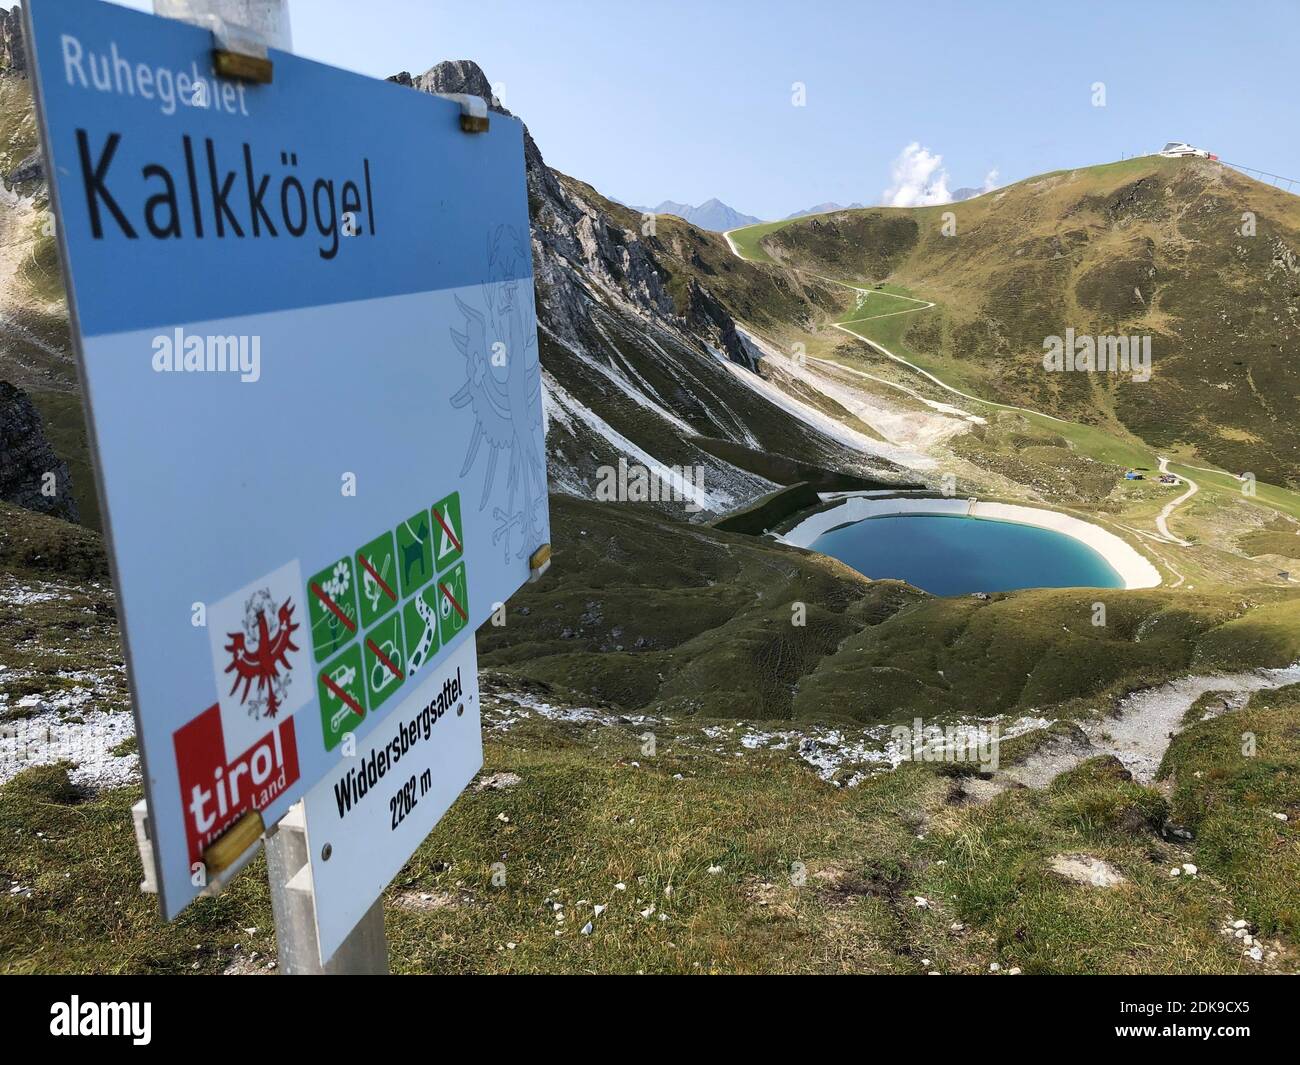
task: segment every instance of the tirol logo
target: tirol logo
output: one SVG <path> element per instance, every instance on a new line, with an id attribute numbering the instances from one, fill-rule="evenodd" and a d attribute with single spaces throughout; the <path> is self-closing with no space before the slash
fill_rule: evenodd
<path id="1" fill-rule="evenodd" d="M 314 693 L 310 674 L 308 640 L 301 621 L 301 575 L 296 560 L 225 598 L 208 611 L 208 627 L 227 757 L 233 757 L 312 699 Z"/>
<path id="2" fill-rule="evenodd" d="M 201 861 L 204 850 L 243 814 L 254 809 L 263 811 L 299 779 L 296 733 L 292 718 L 274 725 L 233 758 L 227 755 L 229 736 L 223 736 L 223 719 L 219 707 L 215 704 L 175 732 L 173 737 L 190 863 Z"/>

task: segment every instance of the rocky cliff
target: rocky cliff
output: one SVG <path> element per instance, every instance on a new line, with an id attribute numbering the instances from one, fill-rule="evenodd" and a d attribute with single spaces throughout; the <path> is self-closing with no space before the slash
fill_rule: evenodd
<path id="1" fill-rule="evenodd" d="M 26 74 L 26 59 L 22 31 L 22 18 L 20 5 L 8 10 L 0 7 L 0 76 Z"/>
<path id="2" fill-rule="evenodd" d="M 67 464 L 57 456 L 45 437 L 40 417 L 27 394 L 6 381 L 0 381 L 0 500 L 16 504 L 25 508 L 74 521 L 78 520 L 78 509 L 71 493 L 71 480 Z"/>
<path id="3" fill-rule="evenodd" d="M 774 487 L 761 456 L 768 451 L 861 475 L 898 475 L 899 467 L 805 416 L 798 406 L 773 402 L 759 373 L 759 354 L 739 330 L 731 308 L 744 305 L 747 322 L 812 320 L 815 307 L 831 302 L 826 292 L 789 273 L 736 260 L 722 238 L 666 216 L 653 219 L 601 197 L 592 187 L 548 168 L 535 141 L 525 129 L 525 151 L 542 360 L 549 418 L 548 441 L 552 488 L 590 497 L 598 467 L 615 463 L 621 455 L 651 467 L 694 466 L 703 468 L 706 484 L 697 517 L 732 508 Z M 389 80 L 419 91 L 481 95 L 495 112 L 507 115 L 483 71 L 471 60 L 446 61 L 417 76 L 404 71 Z M 759 455 L 744 468 L 711 455 L 700 442 L 716 438 L 742 445 Z"/>

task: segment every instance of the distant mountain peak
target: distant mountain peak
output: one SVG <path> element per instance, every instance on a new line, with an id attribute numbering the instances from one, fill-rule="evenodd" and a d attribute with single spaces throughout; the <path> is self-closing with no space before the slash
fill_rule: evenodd
<path id="1" fill-rule="evenodd" d="M 696 206 L 669 200 L 664 201 L 654 207 L 633 207 L 632 209 L 645 213 L 677 215 L 698 228 L 718 232 L 758 223 L 761 219 L 740 212 L 715 197 Z"/>

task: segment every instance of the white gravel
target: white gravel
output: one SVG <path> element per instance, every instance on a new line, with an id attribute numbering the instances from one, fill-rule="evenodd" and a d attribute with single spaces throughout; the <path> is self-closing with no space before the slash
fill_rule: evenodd
<path id="1" fill-rule="evenodd" d="M 140 781 L 139 757 L 133 753 L 123 756 L 112 755 L 111 750 L 135 734 L 134 723 L 130 713 L 89 711 L 70 718 L 60 711 L 48 709 L 29 717 L 5 722 L 0 727 L 0 783 L 4 783 L 28 768 L 68 761 L 75 767 L 68 773 L 73 783 L 92 788 L 118 787 Z M 41 697 L 29 696 L 17 701 L 17 706 Z"/>

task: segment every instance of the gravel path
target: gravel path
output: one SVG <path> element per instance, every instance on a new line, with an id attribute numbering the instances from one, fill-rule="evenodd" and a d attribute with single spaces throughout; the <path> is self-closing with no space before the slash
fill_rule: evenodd
<path id="1" fill-rule="evenodd" d="M 1152 784 L 1173 735 L 1181 730 L 1185 713 L 1206 692 L 1222 692 L 1230 710 L 1240 709 L 1254 691 L 1273 689 L 1300 682 L 1300 663 L 1288 667 L 1238 673 L 1188 676 L 1126 697 L 1118 707 L 1117 716 L 1080 723 L 1082 735 L 1073 740 L 1063 738 L 1044 748 L 1021 765 L 1010 767 L 1002 774 L 1007 780 L 1031 787 L 1044 787 L 1058 775 L 1092 757 L 1115 755 L 1141 784 Z"/>

